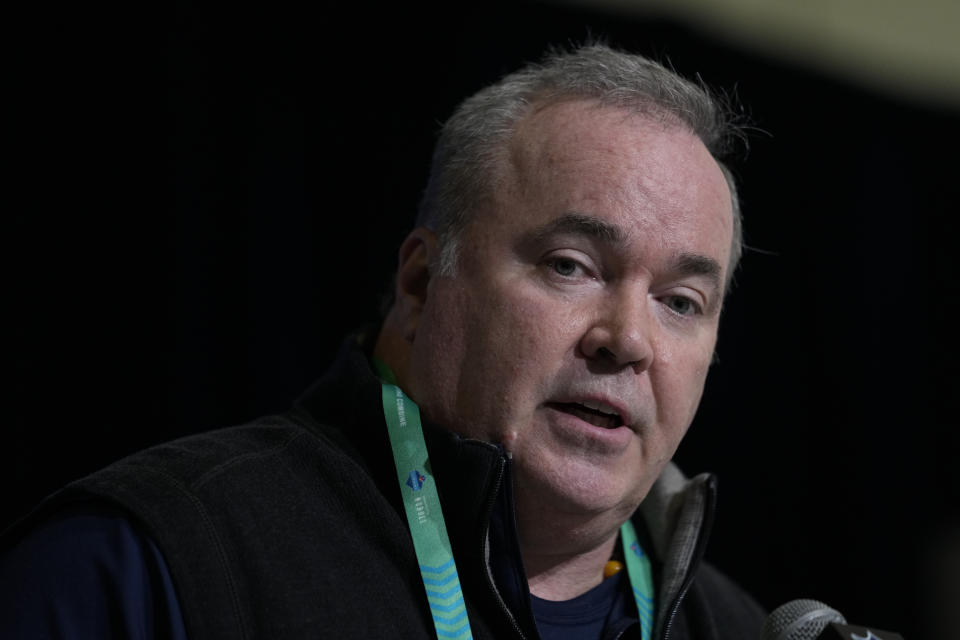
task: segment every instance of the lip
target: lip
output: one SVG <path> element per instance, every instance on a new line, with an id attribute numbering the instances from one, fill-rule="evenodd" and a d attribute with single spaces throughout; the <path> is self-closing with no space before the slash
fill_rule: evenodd
<path id="1" fill-rule="evenodd" d="M 622 402 L 615 398 L 600 394 L 572 394 L 555 398 L 546 403 L 547 405 L 570 404 L 579 404 L 587 406 L 601 406 L 603 411 L 608 413 L 612 412 L 620 416 L 623 424 L 620 428 L 626 427 L 632 431 L 637 432 L 639 431 L 636 425 L 637 419 Z"/>
<path id="2" fill-rule="evenodd" d="M 563 409 L 558 405 L 567 403 L 572 401 L 555 401 L 544 404 L 553 433 L 562 440 L 575 447 L 600 453 L 614 455 L 622 453 L 636 436 L 635 432 L 625 424 L 618 427 L 608 428 L 595 425 Z"/>

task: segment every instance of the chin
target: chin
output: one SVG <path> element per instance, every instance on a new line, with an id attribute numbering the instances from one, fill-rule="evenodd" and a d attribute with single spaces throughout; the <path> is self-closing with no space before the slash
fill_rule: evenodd
<path id="1" fill-rule="evenodd" d="M 544 513 L 551 512 L 590 518 L 606 515 L 618 517 L 621 522 L 631 515 L 646 494 L 652 482 L 636 478 L 632 481 L 628 480 L 629 475 L 609 468 L 599 468 L 593 464 L 571 462 L 564 465 L 559 473 L 543 473 L 544 469 L 534 469 L 529 472 L 518 468 L 517 488 L 519 497 L 527 506 Z"/>

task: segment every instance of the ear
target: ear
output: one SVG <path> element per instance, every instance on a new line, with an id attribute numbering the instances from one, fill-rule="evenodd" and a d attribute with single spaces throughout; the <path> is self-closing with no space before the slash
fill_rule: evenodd
<path id="1" fill-rule="evenodd" d="M 433 275 L 431 269 L 438 257 L 438 241 L 435 233 L 427 228 L 419 227 L 410 232 L 400 247 L 398 254 L 398 265 L 396 277 L 394 306 L 392 310 L 403 338 L 412 343 L 427 298 L 430 281 Z"/>

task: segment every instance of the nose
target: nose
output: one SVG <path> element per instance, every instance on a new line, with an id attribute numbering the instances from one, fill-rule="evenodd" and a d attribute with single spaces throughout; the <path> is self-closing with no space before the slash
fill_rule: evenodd
<path id="1" fill-rule="evenodd" d="M 655 328 L 647 305 L 645 292 L 623 292 L 598 310 L 599 311 L 581 339 L 580 348 L 586 358 L 611 370 L 618 371 L 631 366 L 637 374 L 646 370 L 652 365 L 654 358 L 653 332 Z"/>

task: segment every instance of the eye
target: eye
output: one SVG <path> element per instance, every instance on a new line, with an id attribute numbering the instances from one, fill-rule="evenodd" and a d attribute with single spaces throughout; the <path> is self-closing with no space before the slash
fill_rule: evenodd
<path id="1" fill-rule="evenodd" d="M 573 284 L 584 284 L 598 280 L 599 276 L 595 264 L 590 255 L 577 250 L 569 249 L 552 252 L 544 257 L 538 265 L 548 280 L 564 285 Z"/>
<path id="2" fill-rule="evenodd" d="M 663 299 L 665 303 L 670 310 L 679 315 L 684 316 L 699 315 L 702 311 L 700 305 L 690 298 L 683 296 L 669 296 Z"/>
<path id="3" fill-rule="evenodd" d="M 575 260 L 564 257 L 559 257 L 551 260 L 549 264 L 556 273 L 562 276 L 567 277 L 574 276 L 580 267 L 580 266 Z"/>

